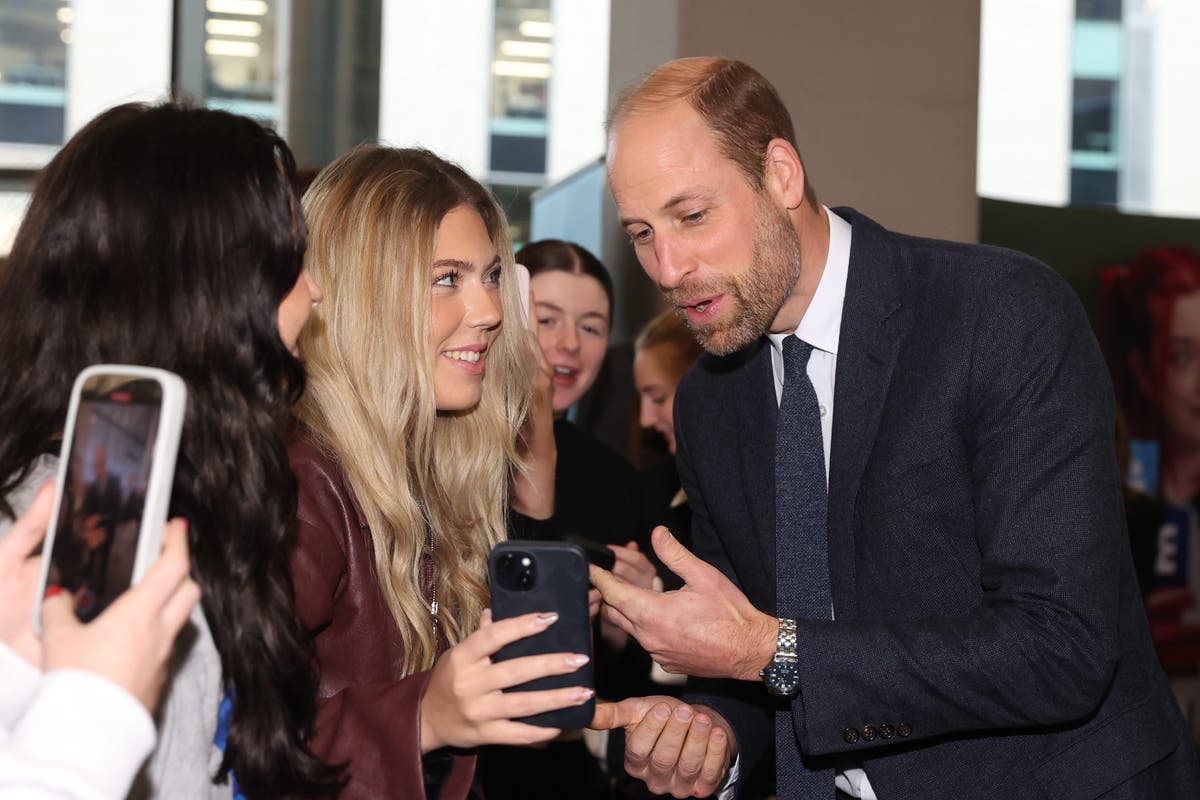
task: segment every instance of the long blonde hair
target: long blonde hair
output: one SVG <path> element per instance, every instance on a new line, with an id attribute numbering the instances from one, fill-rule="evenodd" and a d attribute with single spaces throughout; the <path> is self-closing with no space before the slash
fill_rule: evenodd
<path id="1" fill-rule="evenodd" d="M 491 546 L 505 538 L 508 491 L 521 464 L 515 442 L 530 405 L 535 364 L 529 338 L 519 324 L 503 324 L 489 349 L 481 402 L 468 412 L 440 413 L 436 410 L 429 340 L 434 251 L 438 227 L 447 212 L 464 205 L 477 209 L 501 260 L 501 308 L 505 320 L 521 319 L 512 252 L 504 215 L 488 192 L 461 169 L 424 150 L 361 145 L 340 158 L 319 174 L 302 200 L 309 229 L 306 265 L 326 296 L 300 337 L 309 381 L 296 413 L 339 462 L 369 525 L 378 582 L 406 645 L 402 671 L 405 675 L 432 666 L 438 645 L 429 607 L 421 591 L 421 571 L 428 536 L 434 537 L 434 589 L 439 605 L 438 624 L 450 645 L 472 632 L 487 601 L 486 560 Z"/>

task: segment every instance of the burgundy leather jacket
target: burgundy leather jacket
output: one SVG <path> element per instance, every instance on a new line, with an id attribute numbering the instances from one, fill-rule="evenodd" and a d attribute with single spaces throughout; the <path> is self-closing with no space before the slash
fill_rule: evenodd
<path id="1" fill-rule="evenodd" d="M 380 590 L 373 568 L 373 551 L 366 520 L 337 462 L 307 438 L 294 438 L 289 448 L 290 463 L 299 483 L 299 542 L 292 562 L 297 611 L 315 638 L 319 679 L 319 704 L 312 750 L 329 763 L 348 762 L 349 782 L 341 798 L 425 798 L 420 740 L 420 704 L 431 673 L 426 671 L 399 678 L 405 645 Z M 474 756 L 456 755 L 439 797 L 443 800 L 468 798 L 476 760 Z"/>

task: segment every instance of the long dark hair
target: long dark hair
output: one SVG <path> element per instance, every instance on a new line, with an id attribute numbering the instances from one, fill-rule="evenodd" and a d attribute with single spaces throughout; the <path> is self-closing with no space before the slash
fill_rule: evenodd
<path id="1" fill-rule="evenodd" d="M 85 366 L 106 361 L 168 368 L 185 379 L 189 395 L 170 512 L 188 518 L 193 569 L 203 589 L 203 605 L 222 663 L 224 688 L 235 696 L 233 719 L 218 780 L 232 768 L 244 792 L 251 797 L 309 796 L 337 791 L 337 771 L 321 763 L 307 747 L 317 701 L 311 640 L 295 614 L 288 562 L 296 508 L 296 488 L 279 431 L 304 383 L 303 369 L 282 342 L 277 329 L 277 306 L 299 278 L 307 233 L 292 184 L 295 168 L 291 152 L 277 135 L 246 118 L 205 109 L 129 104 L 104 112 L 74 136 L 41 173 L 0 284 L 0 497 L 21 482 L 38 453 L 56 451 L 73 377 Z"/>

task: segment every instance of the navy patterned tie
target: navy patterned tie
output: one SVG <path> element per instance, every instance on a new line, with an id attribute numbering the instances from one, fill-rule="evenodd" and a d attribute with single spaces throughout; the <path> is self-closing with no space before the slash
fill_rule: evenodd
<path id="1" fill-rule="evenodd" d="M 806 370 L 812 346 L 791 335 L 784 340 L 784 385 L 777 423 L 775 462 L 776 494 L 776 530 L 777 616 L 784 618 L 830 619 L 831 605 L 827 550 L 827 487 L 820 413 L 817 398 Z M 792 708 L 782 704 L 776 712 L 776 775 L 778 800 L 830 800 L 835 794 L 833 769 L 809 770 L 802 763 L 793 726 Z M 800 710 L 803 698 L 798 697 L 791 705 Z"/>

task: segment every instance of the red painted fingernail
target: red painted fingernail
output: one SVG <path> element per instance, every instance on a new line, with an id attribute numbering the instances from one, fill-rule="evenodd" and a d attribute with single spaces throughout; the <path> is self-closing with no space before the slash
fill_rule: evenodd
<path id="1" fill-rule="evenodd" d="M 63 587 L 56 584 L 48 585 L 43 598 L 51 598 L 63 592 Z"/>

